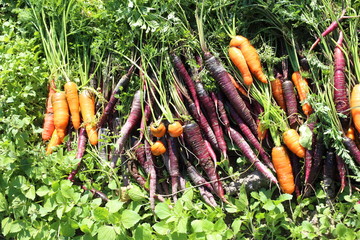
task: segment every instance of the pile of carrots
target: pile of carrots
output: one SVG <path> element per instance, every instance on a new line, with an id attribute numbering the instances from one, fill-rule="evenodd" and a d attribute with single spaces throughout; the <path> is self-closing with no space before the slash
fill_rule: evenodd
<path id="1" fill-rule="evenodd" d="M 50 81 L 49 91 L 42 136 L 44 141 L 50 141 L 45 152 L 50 155 L 56 146 L 62 144 L 69 129 L 69 122 L 78 133 L 78 148 L 76 158 L 81 159 L 86 149 L 85 142 L 87 138 L 92 146 L 96 146 L 101 135 L 97 132 L 104 127 L 106 123 L 112 121 L 109 117 L 114 110 L 121 87 L 130 81 L 137 66 L 142 88 L 134 94 L 130 111 L 126 121 L 121 127 L 113 151 L 106 157 L 112 168 L 117 168 L 121 156 L 125 157 L 129 173 L 137 183 L 149 191 L 152 209 L 155 200 L 164 201 L 164 195 L 172 196 L 175 202 L 179 191 L 185 189 L 186 173 L 189 178 L 198 188 L 203 199 L 211 206 L 217 206 L 213 193 L 223 202 L 227 202 L 221 177 L 226 171 L 219 171 L 219 162 L 228 161 L 234 166 L 234 160 L 230 157 L 234 152 L 228 149 L 230 145 L 240 151 L 243 156 L 273 184 L 278 184 L 282 192 L 298 196 L 310 194 L 322 172 L 322 179 L 328 188 L 333 188 L 340 182 L 339 192 L 345 188 L 347 167 L 344 160 L 332 146 L 325 146 L 316 113 L 316 108 L 311 100 L 311 87 L 308 80 L 302 75 L 308 70 L 294 69 L 289 80 L 288 68 L 272 77 L 264 73 L 261 61 L 256 49 L 246 37 L 240 35 L 232 36 L 228 49 L 229 58 L 241 75 L 241 79 L 235 79 L 222 62 L 209 51 L 200 34 L 200 39 L 203 56 L 194 56 L 199 66 L 198 69 L 187 67 L 183 60 L 186 56 L 180 56 L 173 50 L 165 59 L 171 59 L 172 73 L 167 75 L 172 80 L 168 82 L 160 77 L 165 73 L 147 72 L 140 67 L 144 64 L 133 64 L 116 86 L 99 119 L 95 118 L 95 100 L 93 92 L 86 89 L 79 93 L 76 83 L 69 81 L 64 85 L 64 92 L 56 88 L 54 81 Z M 342 128 L 345 129 L 343 144 L 350 152 L 358 167 L 360 163 L 360 151 L 356 143 L 356 137 L 360 131 L 360 85 L 354 85 L 349 101 L 345 85 L 345 60 L 342 48 L 342 32 L 334 52 L 334 102 L 337 112 L 346 116 L 341 121 Z M 200 73 L 204 67 L 219 88 L 215 91 L 208 91 L 201 80 Z M 300 133 L 301 125 L 312 133 L 305 143 Z M 72 181 L 79 170 L 79 166 L 67 178 Z M 170 186 L 164 181 L 159 181 L 169 177 Z M 165 168 L 158 167 L 163 164 Z"/>

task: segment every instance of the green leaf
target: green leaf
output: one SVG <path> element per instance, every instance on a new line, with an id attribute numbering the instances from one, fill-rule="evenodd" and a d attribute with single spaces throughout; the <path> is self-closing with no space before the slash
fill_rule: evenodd
<path id="1" fill-rule="evenodd" d="M 162 235 L 166 235 L 170 233 L 170 229 L 168 225 L 165 221 L 161 221 L 153 225 L 154 230 L 159 234 Z"/>
<path id="2" fill-rule="evenodd" d="M 8 206 L 8 204 L 6 199 L 4 195 L 2 195 L 4 194 L 0 192 L 0 212 L 5 211 L 7 210 Z"/>
<path id="3" fill-rule="evenodd" d="M 141 218 L 139 214 L 134 211 L 130 210 L 124 210 L 122 213 L 121 217 L 121 221 L 123 225 L 126 229 L 128 229 L 134 226 Z"/>
<path id="4" fill-rule="evenodd" d="M 104 221 L 107 220 L 108 216 L 109 216 L 109 212 L 108 209 L 107 209 L 103 207 L 98 207 L 94 209 L 93 213 L 96 220 Z"/>
<path id="5" fill-rule="evenodd" d="M 109 200 L 106 204 L 106 206 L 109 210 L 110 213 L 114 213 L 119 211 L 122 207 L 124 204 L 125 203 L 118 200 Z"/>
<path id="6" fill-rule="evenodd" d="M 187 226 L 189 217 L 183 216 L 185 217 L 181 217 L 178 222 L 177 225 L 177 232 L 182 233 L 187 233 Z"/>
<path id="7" fill-rule="evenodd" d="M 272 200 L 271 199 L 267 199 L 267 200 L 263 206 L 264 209 L 268 211 L 270 211 L 274 209 L 275 207 L 275 206 Z"/>
<path id="8" fill-rule="evenodd" d="M 85 233 L 89 233 L 89 234 L 91 233 L 91 229 L 94 223 L 93 221 L 87 218 L 86 218 L 82 220 L 80 226 L 79 226 L 81 231 Z"/>
<path id="9" fill-rule="evenodd" d="M 135 185 L 133 186 L 128 190 L 127 191 L 128 194 L 130 198 L 134 201 L 143 201 L 147 199 L 147 196 L 143 193 L 145 192 L 141 190 L 138 186 Z"/>
<path id="10" fill-rule="evenodd" d="M 158 204 L 155 207 L 155 214 L 161 219 L 165 219 L 171 216 L 171 211 L 169 207 L 166 203 L 162 202 Z"/>
<path id="11" fill-rule="evenodd" d="M 205 231 L 203 229 L 203 225 L 202 220 L 194 220 L 191 222 L 191 226 L 194 232 L 201 232 Z"/>
<path id="12" fill-rule="evenodd" d="M 282 202 L 290 200 L 292 200 L 293 196 L 294 195 L 288 194 L 281 194 L 276 201 L 277 202 Z"/>
<path id="13" fill-rule="evenodd" d="M 219 218 L 216 222 L 214 226 L 214 230 L 220 232 L 222 232 L 226 230 L 227 228 L 227 227 L 223 219 L 221 218 Z"/>
<path id="14" fill-rule="evenodd" d="M 75 235 L 75 229 L 73 228 L 72 227 L 70 223 L 68 222 L 62 222 L 60 225 L 60 234 L 63 236 L 67 237 L 71 237 Z"/>
<path id="15" fill-rule="evenodd" d="M 300 145 L 301 145 L 305 148 L 311 150 L 312 140 L 313 134 L 310 128 L 305 124 L 304 124 L 300 126 L 299 131 L 300 136 L 299 141 Z"/>
<path id="16" fill-rule="evenodd" d="M 146 223 L 145 223 L 141 225 L 140 225 L 135 229 L 134 236 L 135 239 L 152 239 L 152 232 L 150 224 Z"/>
<path id="17" fill-rule="evenodd" d="M 114 229 L 114 227 L 110 226 L 101 226 L 97 231 L 98 233 L 97 238 L 100 240 L 115 240 L 117 239 L 117 235 Z"/>
<path id="18" fill-rule="evenodd" d="M 115 180 L 110 180 L 108 185 L 109 189 L 113 190 L 117 189 L 117 185 Z"/>
<path id="19" fill-rule="evenodd" d="M 44 185 L 39 188 L 38 189 L 36 192 L 37 195 L 41 197 L 42 197 L 48 194 L 49 192 L 49 188 L 46 186 Z"/>
<path id="20" fill-rule="evenodd" d="M 358 212 L 356 213 L 360 214 L 360 204 L 358 203 L 357 202 L 354 206 L 354 209 Z M 0 209 L 1 211 L 1 207 Z"/>
<path id="21" fill-rule="evenodd" d="M 35 188 L 34 186 L 30 186 L 29 190 L 26 192 L 25 197 L 30 198 L 28 199 L 34 200 L 36 195 L 35 194 Z"/>
<path id="22" fill-rule="evenodd" d="M 241 224 L 242 226 L 242 221 L 238 218 L 236 219 L 232 222 L 231 227 L 233 230 L 235 236 L 240 230 Z"/>

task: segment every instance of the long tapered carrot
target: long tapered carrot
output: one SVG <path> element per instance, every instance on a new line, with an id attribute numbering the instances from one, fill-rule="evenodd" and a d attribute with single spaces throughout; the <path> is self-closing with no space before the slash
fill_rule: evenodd
<path id="1" fill-rule="evenodd" d="M 81 113 L 85 126 L 88 137 L 90 144 L 95 145 L 97 144 L 98 140 L 98 135 L 96 127 L 95 118 L 95 101 L 94 96 L 90 91 L 86 90 L 84 90 L 79 94 L 79 98 Z"/>
<path id="2" fill-rule="evenodd" d="M 300 101 L 305 101 L 307 98 L 309 94 L 309 88 L 307 80 L 301 76 L 300 72 L 296 71 L 292 74 L 292 80 L 297 90 L 299 97 Z M 312 108 L 309 103 L 305 103 L 303 104 L 302 105 L 302 109 L 305 115 L 309 116 L 312 112 L 313 111 Z"/>
<path id="3" fill-rule="evenodd" d="M 248 95 L 246 91 L 230 73 L 228 73 L 228 75 L 231 81 L 235 87 L 243 96 L 247 96 Z"/>
<path id="4" fill-rule="evenodd" d="M 69 120 L 69 111 L 68 104 L 66 100 L 66 96 L 64 92 L 57 92 L 52 95 L 52 102 L 54 113 L 54 122 L 55 128 L 57 131 L 57 135 L 62 141 L 66 134 L 66 130 Z"/>
<path id="5" fill-rule="evenodd" d="M 42 135 L 42 139 L 45 141 L 50 140 L 55 129 L 53 112 L 54 114 L 52 103 L 52 96 L 56 91 L 56 87 L 54 79 L 53 78 L 50 82 L 49 86 L 48 97 L 46 103 L 46 110 L 44 119 Z"/>
<path id="6" fill-rule="evenodd" d="M 270 81 L 271 85 L 272 94 L 275 100 L 281 108 L 285 111 L 286 111 L 286 105 L 283 92 L 282 83 L 281 79 L 278 77 L 277 76 L 274 80 Z"/>
<path id="7" fill-rule="evenodd" d="M 301 145 L 300 144 L 299 140 L 300 136 L 296 130 L 292 129 L 287 129 L 283 134 L 283 140 L 288 149 L 297 155 L 298 157 L 303 158 L 305 157 L 305 148 Z"/>
<path id="8" fill-rule="evenodd" d="M 79 97 L 77 85 L 75 82 L 68 81 L 64 86 L 66 97 L 66 98 L 69 108 L 71 116 L 71 120 L 73 125 L 76 130 L 79 129 L 80 125 L 80 112 Z"/>
<path id="9" fill-rule="evenodd" d="M 235 66 L 237 67 L 241 74 L 244 82 L 247 86 L 249 86 L 253 83 L 253 79 L 248 66 L 246 62 L 245 58 L 240 49 L 236 47 L 231 47 L 228 49 L 229 57 Z"/>
<path id="10" fill-rule="evenodd" d="M 273 164 L 276 170 L 277 176 L 278 181 L 281 188 L 284 193 L 292 194 L 295 190 L 295 185 L 292 167 L 289 156 L 284 146 L 277 146 L 272 149 L 272 158 Z"/>
<path id="11" fill-rule="evenodd" d="M 52 136 L 50 140 L 50 141 L 47 146 L 46 153 L 48 155 L 52 153 L 53 152 L 53 148 L 57 146 L 62 143 L 62 141 L 59 137 L 57 133 L 56 128 L 53 132 Z"/>
<path id="12" fill-rule="evenodd" d="M 262 70 L 261 61 L 260 63 L 260 58 L 256 50 L 253 46 L 248 39 L 243 36 L 239 35 L 236 35 L 230 42 L 230 46 L 233 47 L 238 47 L 241 51 L 246 61 L 250 71 L 257 79 L 264 83 L 268 82 L 266 77 Z"/>

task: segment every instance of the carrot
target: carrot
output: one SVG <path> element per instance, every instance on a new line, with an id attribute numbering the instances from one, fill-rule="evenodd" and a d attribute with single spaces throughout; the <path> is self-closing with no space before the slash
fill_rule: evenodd
<path id="1" fill-rule="evenodd" d="M 53 148 L 57 146 L 62 143 L 62 141 L 59 137 L 57 133 L 57 130 L 55 129 L 50 140 L 50 141 L 47 146 L 46 153 L 48 155 L 52 153 L 53 152 Z"/>
<path id="2" fill-rule="evenodd" d="M 293 175 L 292 168 L 289 156 L 284 146 L 277 146 L 272 149 L 272 153 L 271 153 L 273 164 L 276 170 L 278 180 L 281 188 L 284 193 L 292 194 L 295 190 L 294 176 Z"/>
<path id="3" fill-rule="evenodd" d="M 168 134 L 172 137 L 178 137 L 182 135 L 183 131 L 183 127 L 181 123 L 179 122 L 181 121 L 175 121 L 173 122 L 168 125 L 168 130 L 167 128 Z"/>
<path id="4" fill-rule="evenodd" d="M 344 53 L 341 49 L 343 41 L 343 34 L 340 30 L 339 38 L 336 46 L 334 52 L 334 101 L 337 112 L 342 114 L 346 117 L 341 117 L 340 120 L 344 128 L 347 128 L 349 124 L 350 110 L 349 112 L 350 107 L 347 88 L 345 76 L 345 68 L 346 62 Z"/>
<path id="5" fill-rule="evenodd" d="M 305 157 L 305 149 L 304 147 L 300 145 L 299 140 L 300 137 L 297 131 L 293 129 L 287 129 L 283 134 L 283 140 L 285 144 L 289 149 L 291 151 L 297 155 L 298 157 L 303 158 Z"/>
<path id="6" fill-rule="evenodd" d="M 116 96 L 121 92 L 122 88 L 128 84 L 131 76 L 134 71 L 135 67 L 136 66 L 132 65 L 126 74 L 121 77 L 121 78 L 115 87 L 105 108 L 97 124 L 98 129 L 99 128 L 103 126 L 108 118 L 108 117 L 113 110 L 118 100 L 118 99 Z"/>
<path id="7" fill-rule="evenodd" d="M 142 113 L 141 102 L 141 92 L 139 89 L 134 95 L 129 116 L 125 123 L 122 127 L 120 133 L 120 137 L 117 139 L 116 144 L 116 148 L 113 154 L 113 156 L 110 164 L 112 168 L 115 168 L 116 166 L 117 161 L 122 150 L 131 132 L 141 120 Z"/>
<path id="8" fill-rule="evenodd" d="M 238 35 L 231 39 L 230 43 L 230 47 L 239 47 L 246 61 L 250 71 L 257 79 L 264 83 L 267 83 L 267 79 L 262 70 L 262 68 L 259 56 L 256 50 L 252 45 L 248 39 L 240 35 Z"/>
<path id="9" fill-rule="evenodd" d="M 163 142 L 159 140 L 156 141 L 156 142 L 151 145 L 151 151 L 154 156 L 159 156 L 165 153 L 166 152 L 166 148 Z"/>
<path id="10" fill-rule="evenodd" d="M 75 158 L 78 159 L 82 159 L 83 156 L 85 152 L 86 142 L 87 137 L 86 135 L 86 131 L 84 128 L 80 128 L 78 140 L 78 145 L 77 152 Z M 69 175 L 67 179 L 73 182 L 74 182 L 74 178 L 76 174 L 77 174 L 79 170 L 81 165 L 81 161 L 80 161 L 77 166 L 77 168 L 72 171 Z"/>
<path id="11" fill-rule="evenodd" d="M 343 140 L 343 142 L 345 146 L 350 152 L 351 155 L 358 164 L 360 165 L 360 151 L 353 140 L 345 136 Z"/>
<path id="12" fill-rule="evenodd" d="M 312 138 L 311 149 L 306 149 L 305 157 L 304 161 L 305 173 L 305 183 L 308 183 L 309 181 L 310 174 L 312 169 L 314 153 L 314 151 L 316 144 L 316 137 L 314 133 L 314 129 L 316 125 L 316 123 L 315 121 L 307 124 L 307 125 L 311 132 L 313 132 Z"/>
<path id="13" fill-rule="evenodd" d="M 69 120 L 69 110 L 68 105 L 66 100 L 66 96 L 64 92 L 57 92 L 52 95 L 52 103 L 54 111 L 54 121 L 55 129 L 57 130 L 57 134 L 61 141 L 63 140 L 66 134 L 66 130 Z"/>
<path id="14" fill-rule="evenodd" d="M 154 156 L 152 150 L 152 146 L 150 146 L 150 143 L 146 140 L 145 139 L 144 148 L 146 161 L 146 165 L 148 168 L 149 180 L 150 200 L 150 205 L 153 210 L 154 210 L 155 206 L 155 201 L 154 201 L 156 190 L 156 184 L 157 174 L 155 169 L 154 160 Z"/>
<path id="15" fill-rule="evenodd" d="M 244 155 L 245 155 L 252 164 L 254 164 L 257 169 L 266 177 L 272 182 L 276 184 L 278 183 L 276 179 L 270 170 L 260 161 L 242 136 L 237 131 L 230 127 L 229 129 L 230 133 L 230 137 L 240 149 Z"/>
<path id="16" fill-rule="evenodd" d="M 298 157 L 293 153 L 288 151 L 287 152 L 289 156 L 293 172 L 294 179 L 295 185 L 295 193 L 296 197 L 300 196 L 301 194 L 301 187 L 302 189 L 301 182 L 302 180 L 301 175 L 302 167 Z"/>
<path id="17" fill-rule="evenodd" d="M 355 131 L 353 127 L 349 127 L 346 133 L 346 137 L 350 138 L 351 140 L 355 141 Z"/>
<path id="18" fill-rule="evenodd" d="M 69 108 L 71 116 L 71 120 L 73 125 L 76 130 L 79 129 L 80 125 L 80 116 L 79 107 L 80 109 L 79 102 L 79 98 L 78 91 L 76 83 L 69 81 L 64 86 L 66 97 L 66 98 Z"/>
<path id="19" fill-rule="evenodd" d="M 283 92 L 282 83 L 281 79 L 278 77 L 271 81 L 270 80 L 271 86 L 272 94 L 275 100 L 280 107 L 285 111 L 286 111 L 286 105 Z"/>
<path id="20" fill-rule="evenodd" d="M 46 103 L 46 110 L 44 119 L 42 135 L 42 139 L 45 141 L 50 140 L 51 137 L 55 129 L 54 123 L 54 119 L 53 112 L 54 114 L 52 103 L 52 96 L 56 91 L 55 92 L 56 87 L 54 79 L 50 80 L 48 96 Z"/>
<path id="21" fill-rule="evenodd" d="M 180 174 L 179 173 L 179 154 L 178 149 L 179 147 L 175 138 L 171 137 L 167 137 L 168 155 L 168 164 L 164 165 L 167 166 L 168 171 L 171 178 L 171 190 L 173 195 L 174 203 L 177 200 L 176 193 L 178 190 L 178 178 Z"/>
<path id="22" fill-rule="evenodd" d="M 333 198 L 335 195 L 334 183 L 335 173 L 334 168 L 335 170 L 335 154 L 333 150 L 328 150 L 326 154 L 326 158 L 324 159 L 323 174 L 323 179 L 324 189 L 326 193 L 329 198 Z"/>
<path id="23" fill-rule="evenodd" d="M 159 122 L 161 123 L 152 123 L 150 126 L 150 130 L 153 136 L 160 138 L 164 136 L 166 132 L 166 128 L 163 122 Z"/>
<path id="24" fill-rule="evenodd" d="M 89 91 L 85 90 L 80 93 L 79 98 L 81 113 L 83 119 L 90 144 L 95 145 L 97 144 L 98 140 L 98 135 L 96 127 L 95 118 L 95 100 L 93 94 Z"/>
<path id="25" fill-rule="evenodd" d="M 294 90 L 294 86 L 292 82 L 288 80 L 285 80 L 282 84 L 284 96 L 286 107 L 286 112 L 289 119 L 289 123 L 291 127 L 293 127 L 297 124 L 298 120 L 297 102 L 296 97 Z"/>
<path id="26" fill-rule="evenodd" d="M 307 183 L 311 185 L 313 185 L 318 175 L 321 171 L 321 166 L 323 163 L 323 158 L 322 160 L 325 151 L 325 147 L 323 138 L 321 134 L 319 134 L 317 139 L 316 141 L 316 145 L 314 151 L 313 159 L 310 173 Z"/>
<path id="27" fill-rule="evenodd" d="M 360 84 L 356 84 L 353 88 L 351 94 L 350 100 L 350 104 L 352 119 L 354 125 L 358 132 L 360 132 Z"/>
<path id="28" fill-rule="evenodd" d="M 216 194 L 225 202 L 227 201 L 224 195 L 220 190 L 222 188 L 221 183 L 218 176 L 216 172 L 216 168 L 208 152 L 201 134 L 199 126 L 194 122 L 187 124 L 184 127 L 185 140 L 190 146 L 194 154 L 197 158 L 200 165 L 208 176 L 211 183 L 214 189 Z"/>
<path id="29" fill-rule="evenodd" d="M 229 47 L 228 51 L 229 55 L 230 58 L 234 65 L 237 67 L 241 74 L 244 82 L 247 86 L 249 86 L 253 83 L 253 79 L 248 66 L 244 57 L 244 56 L 239 48 L 235 47 Z"/>
<path id="30" fill-rule="evenodd" d="M 292 74 L 292 80 L 297 90 L 299 97 L 300 101 L 305 101 L 309 93 L 309 87 L 306 79 L 301 76 L 300 72 L 296 71 Z M 303 105 L 302 103 L 302 108 L 305 115 L 308 116 L 312 113 L 312 108 L 309 103 L 304 103 Z"/>
<path id="31" fill-rule="evenodd" d="M 210 52 L 204 52 L 205 65 L 214 79 L 219 83 L 220 88 L 226 96 L 233 106 L 236 111 L 243 119 L 248 125 L 255 135 L 257 132 L 257 126 L 253 118 L 252 118 L 250 110 L 246 106 L 246 105 L 236 90 L 236 89 L 232 83 L 230 78 L 228 74 L 223 66 L 220 61 L 213 56 Z"/>
<path id="32" fill-rule="evenodd" d="M 340 179 L 340 184 L 341 184 L 340 188 L 340 192 L 344 192 L 343 191 L 346 185 L 346 171 L 344 159 L 337 155 L 336 156 L 336 160 L 337 168 L 339 173 Z"/>
<path id="33" fill-rule="evenodd" d="M 229 77 L 231 81 L 235 87 L 242 95 L 246 96 L 248 95 L 246 90 L 240 85 L 230 73 L 228 73 Z"/>

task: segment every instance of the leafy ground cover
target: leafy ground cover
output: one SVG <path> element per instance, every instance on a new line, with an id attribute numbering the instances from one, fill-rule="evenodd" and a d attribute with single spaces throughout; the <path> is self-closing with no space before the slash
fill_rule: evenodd
<path id="1" fill-rule="evenodd" d="M 77 1 L 19 1 L 1 0 L 0 5 L 1 10 L 0 57 L 0 218 L 0 238 L 7 239 L 287 239 L 360 239 L 359 166 L 347 159 L 347 185 L 341 192 L 339 176 L 335 177 L 335 195 L 331 197 L 321 177 L 312 186 L 314 190 L 307 196 L 282 193 L 278 186 L 267 183 L 252 189 L 245 183 L 226 196 L 228 204 L 216 198 L 217 207 L 211 207 L 204 201 L 198 187 L 186 177 L 186 183 L 175 204 L 172 197 L 166 197 L 164 202 L 156 201 L 152 210 L 149 193 L 132 178 L 126 169 L 126 161 L 120 160 L 116 168 L 110 167 L 110 160 L 102 159 L 116 148 L 116 139 L 120 128 L 108 126 L 113 132 L 100 140 L 97 146 L 87 145 L 75 182 L 67 180 L 69 173 L 78 166 L 80 159 L 76 159 L 78 132 L 72 131 L 50 156 L 45 153 L 46 143 L 41 140 L 41 136 L 49 78 L 52 71 L 42 40 L 41 31 L 35 17 L 45 13 L 46 23 L 63 19 L 64 6 L 72 6 L 66 19 L 68 58 L 62 66 L 80 86 L 95 89 L 97 104 L 97 118 L 99 118 L 113 88 L 130 66 L 140 58 L 144 69 L 155 69 L 163 75 L 171 76 L 171 62 L 166 54 L 171 51 L 187 56 L 194 52 L 201 53 L 195 14 L 199 15 L 202 7 L 204 35 L 208 47 L 237 78 L 241 78 L 226 55 L 231 33 L 246 35 L 258 50 L 267 76 L 273 75 L 273 67 L 292 56 L 277 53 L 285 50 L 284 41 L 297 48 L 296 53 L 306 55 L 312 71 L 309 75 L 318 82 L 319 88 L 331 80 L 333 59 L 332 51 L 338 36 L 333 32 L 312 53 L 308 51 L 313 42 L 329 24 L 340 16 L 342 7 L 346 7 L 348 16 L 340 27 L 344 32 L 346 43 L 349 87 L 358 82 L 359 73 L 358 50 L 358 18 L 360 6 L 359 1 L 282 1 L 275 3 L 271 1 L 204 1 L 200 3 L 193 1 L 105 1 L 99 0 Z M 218 168 L 227 193 L 231 182 L 237 182 L 245 174 L 255 169 L 227 138 L 229 149 L 229 160 L 219 161 Z M 119 102 L 111 118 L 117 126 L 122 126 L 128 117 L 133 96 L 143 83 L 141 73 L 137 70 L 126 89 L 117 95 Z M 323 100 L 326 96 L 315 94 L 309 99 L 314 105 L 323 124 L 317 131 L 326 130 L 325 142 L 330 142 L 338 136 L 331 122 L 327 120 L 330 112 Z M 208 90 L 216 87 L 209 73 L 201 72 L 202 80 Z M 187 66 L 198 66 L 194 59 L 186 61 Z M 337 148 L 347 153 L 343 145 L 337 144 Z M 55 29 L 60 31 L 61 20 Z M 81 67 L 88 66 L 88 73 Z M 173 103 L 180 110 L 182 105 Z M 164 107 L 166 100 L 160 99 Z M 165 63 L 159 64 L 159 58 Z"/>

